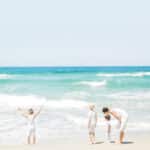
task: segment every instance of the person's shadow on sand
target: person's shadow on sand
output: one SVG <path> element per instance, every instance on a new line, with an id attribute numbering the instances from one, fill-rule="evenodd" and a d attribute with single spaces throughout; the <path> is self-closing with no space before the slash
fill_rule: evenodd
<path id="1" fill-rule="evenodd" d="M 134 142 L 132 141 L 125 141 L 121 144 L 134 144 Z M 102 141 L 98 141 L 100 142 L 96 142 L 95 144 L 103 144 L 105 142 Z M 115 141 L 111 141 L 110 143 L 115 143 Z"/>
<path id="2" fill-rule="evenodd" d="M 132 141 L 125 141 L 121 144 L 134 144 L 134 142 Z"/>
<path id="3" fill-rule="evenodd" d="M 132 141 L 125 141 L 121 144 L 134 144 L 134 142 Z M 115 143 L 115 141 L 111 141 L 110 143 Z"/>
<path id="4" fill-rule="evenodd" d="M 102 141 L 98 141 L 100 142 L 96 142 L 95 144 L 103 144 L 105 142 Z"/>

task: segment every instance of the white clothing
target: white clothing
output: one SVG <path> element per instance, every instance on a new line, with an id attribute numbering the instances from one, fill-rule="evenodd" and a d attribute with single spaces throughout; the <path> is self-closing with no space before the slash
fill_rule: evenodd
<path id="1" fill-rule="evenodd" d="M 126 128 L 128 120 L 128 116 L 127 112 L 121 109 L 117 108 L 113 109 L 112 108 L 111 112 L 115 112 L 118 116 L 119 117 L 121 118 L 121 122 L 117 121 L 119 122 L 119 127 L 120 129 L 118 130 L 123 131 L 126 129 Z"/>
<path id="2" fill-rule="evenodd" d="M 89 133 L 95 133 L 95 130 L 97 122 L 97 113 L 95 111 L 91 111 L 90 109 L 88 116 L 89 126 Z"/>
<path id="3" fill-rule="evenodd" d="M 33 117 L 34 116 L 30 116 L 28 119 L 28 132 L 29 134 L 34 133 L 35 133 L 36 129 L 35 125 L 35 121 Z"/>

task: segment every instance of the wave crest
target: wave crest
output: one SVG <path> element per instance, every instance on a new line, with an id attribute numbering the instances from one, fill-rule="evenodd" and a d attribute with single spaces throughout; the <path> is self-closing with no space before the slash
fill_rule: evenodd
<path id="1" fill-rule="evenodd" d="M 79 109 L 87 106 L 88 104 L 89 103 L 80 100 L 72 99 L 66 99 L 52 100 L 41 97 L 36 96 L 32 95 L 28 96 L 24 96 L 8 95 L 0 95 L 0 106 L 4 108 L 9 107 L 15 108 L 20 107 L 27 108 L 31 107 L 35 107 L 43 105 L 46 107 L 54 109 L 58 109 L 75 108 Z"/>
<path id="2" fill-rule="evenodd" d="M 97 76 L 102 77 L 137 77 L 150 76 L 150 72 L 138 72 L 134 73 L 101 73 L 97 74 Z"/>
<path id="3" fill-rule="evenodd" d="M 12 78 L 12 76 L 8 74 L 0 74 L 0 79 L 7 79 Z"/>
<path id="4" fill-rule="evenodd" d="M 102 87 L 106 86 L 107 83 L 106 80 L 102 80 L 104 81 L 83 81 L 78 84 L 83 85 L 87 85 L 91 87 Z"/>

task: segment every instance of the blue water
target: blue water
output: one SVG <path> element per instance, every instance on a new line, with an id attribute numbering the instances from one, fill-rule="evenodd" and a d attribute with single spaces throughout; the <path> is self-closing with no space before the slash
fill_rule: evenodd
<path id="1" fill-rule="evenodd" d="M 145 75 L 144 73 L 150 72 L 150 67 L 17 67 L 11 68 L 0 68 L 0 74 L 2 75 L 6 75 L 6 77 L 0 76 L 0 89 L 1 93 L 25 94 L 34 94 L 43 96 L 47 96 L 51 98 L 55 97 L 59 97 L 63 96 L 67 92 L 72 92 L 77 90 L 81 90 L 91 92 L 91 89 L 89 90 L 90 87 L 84 86 L 76 83 L 85 81 L 98 82 L 106 80 L 107 84 L 105 87 L 104 92 L 115 91 L 126 91 L 149 90 L 150 86 L 150 75 Z M 115 75 L 110 77 L 105 76 L 106 74 Z M 122 76 L 117 76 L 117 74 L 123 74 L 124 72 L 125 76 L 121 75 Z M 97 74 L 102 74 L 103 76 L 97 76 Z M 141 76 L 137 74 L 135 73 L 141 73 Z M 136 76 L 131 76 L 134 75 Z"/>
<path id="2" fill-rule="evenodd" d="M 39 127 L 43 133 L 47 132 L 43 126 L 48 126 L 48 131 L 52 131 L 57 135 L 57 133 L 70 133 L 71 131 L 80 132 L 81 129 L 85 128 L 85 121 L 89 103 L 95 103 L 100 117 L 102 117 L 101 110 L 102 106 L 117 107 L 124 109 L 129 113 L 130 119 L 128 128 L 130 131 L 143 130 L 150 131 L 150 116 L 149 118 L 150 110 L 150 67 L 139 67 L 0 67 L 0 105 L 1 111 L 0 118 L 1 120 L 0 129 L 8 139 L 8 130 L 10 136 L 10 128 L 11 130 L 11 134 L 17 134 L 16 128 L 23 123 L 17 114 L 18 120 L 16 120 L 16 113 L 14 113 L 17 107 L 26 107 L 32 104 L 32 107 L 44 102 L 45 107 L 43 114 L 39 120 Z M 54 120 L 51 124 L 49 120 Z M 5 122 L 7 122 L 7 126 L 5 126 Z M 8 120 L 5 120 L 7 116 Z M 57 131 L 55 128 L 57 125 Z M 12 119 L 10 116 L 11 113 Z"/>

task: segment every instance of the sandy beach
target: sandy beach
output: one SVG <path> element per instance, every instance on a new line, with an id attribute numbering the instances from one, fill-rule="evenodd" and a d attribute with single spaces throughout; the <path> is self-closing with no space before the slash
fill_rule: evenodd
<path id="1" fill-rule="evenodd" d="M 44 150 L 51 150 L 49 149 L 55 150 L 59 150 L 63 149 L 68 150 L 85 150 L 97 150 L 101 149 L 110 150 L 120 150 L 118 149 L 127 150 L 134 150 L 132 149 L 140 150 L 143 148 L 148 148 L 150 145 L 150 141 L 149 143 L 150 136 L 143 135 L 138 137 L 132 136 L 127 140 L 125 140 L 124 144 L 117 144 L 104 142 L 103 140 L 98 140 L 97 138 L 97 142 L 95 145 L 91 145 L 87 143 L 89 142 L 85 140 L 88 140 L 84 138 L 73 139 L 75 138 L 56 139 L 54 140 L 50 139 L 49 141 L 44 142 L 40 142 L 36 145 L 28 145 L 24 144 L 16 145 L 1 145 L 0 148 L 2 150 Z"/>

